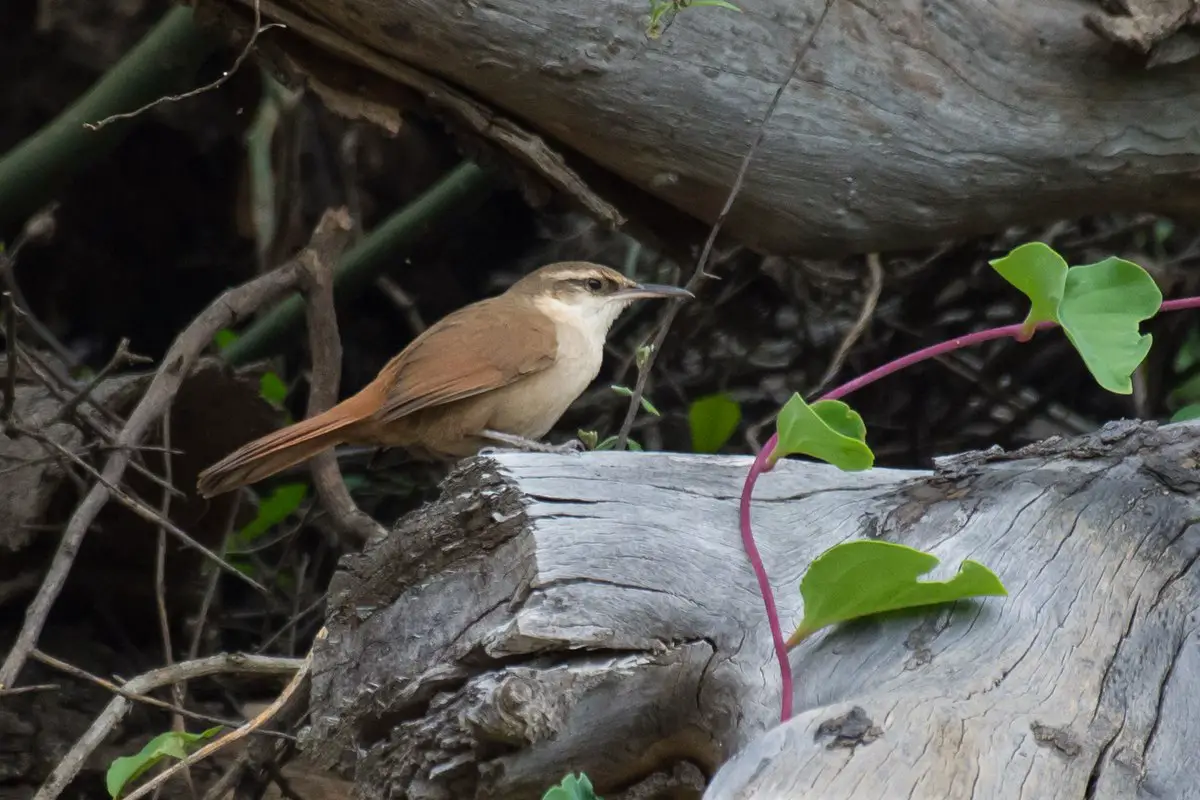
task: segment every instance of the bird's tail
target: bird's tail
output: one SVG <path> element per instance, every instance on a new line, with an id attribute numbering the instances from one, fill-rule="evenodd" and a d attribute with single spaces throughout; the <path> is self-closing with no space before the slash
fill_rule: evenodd
<path id="1" fill-rule="evenodd" d="M 349 427 L 360 421 L 360 416 L 353 413 L 346 401 L 320 414 L 286 427 L 246 444 L 199 474 L 197 488 L 200 495 L 207 498 L 259 481 L 306 460 L 345 441 Z"/>

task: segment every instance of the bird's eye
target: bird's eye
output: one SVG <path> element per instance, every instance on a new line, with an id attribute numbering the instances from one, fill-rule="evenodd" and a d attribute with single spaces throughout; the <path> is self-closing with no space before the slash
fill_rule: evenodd
<path id="1" fill-rule="evenodd" d="M 602 290 L 604 283 L 600 278 L 588 278 L 585 283 L 587 289 L 592 292 L 598 292 Z"/>

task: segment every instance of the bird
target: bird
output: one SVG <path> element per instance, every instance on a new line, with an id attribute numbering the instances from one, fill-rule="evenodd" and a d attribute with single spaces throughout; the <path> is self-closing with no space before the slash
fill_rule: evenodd
<path id="1" fill-rule="evenodd" d="M 386 364 L 367 386 L 329 409 L 246 444 L 199 473 L 196 491 L 205 499 L 260 481 L 337 446 L 347 444 L 401 449 L 416 460 L 454 462 L 496 445 L 525 450 L 558 451 L 563 449 L 538 442 L 599 374 L 607 335 L 616 319 L 635 300 L 646 298 L 692 299 L 694 294 L 682 287 L 638 282 L 607 266 L 583 261 L 565 261 L 542 266 L 513 283 L 505 292 L 452 311 L 418 336 Z"/>

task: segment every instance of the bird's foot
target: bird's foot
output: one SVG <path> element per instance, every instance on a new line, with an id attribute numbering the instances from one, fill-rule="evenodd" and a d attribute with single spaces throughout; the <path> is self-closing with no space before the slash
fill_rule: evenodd
<path id="1" fill-rule="evenodd" d="M 504 446 L 483 448 L 480 452 L 484 454 L 508 450 L 513 451 L 546 453 L 553 454 L 577 454 L 585 449 L 584 443 L 577 439 L 573 439 L 561 445 L 552 445 L 539 442 L 519 436 L 488 430 L 483 432 L 483 437 Z"/>

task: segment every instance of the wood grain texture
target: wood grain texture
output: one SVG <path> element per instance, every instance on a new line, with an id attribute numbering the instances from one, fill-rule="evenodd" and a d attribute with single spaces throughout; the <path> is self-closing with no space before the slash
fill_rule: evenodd
<path id="1" fill-rule="evenodd" d="M 783 96 L 725 230 L 758 249 L 781 254 L 830 255 L 930 245 L 948 238 L 993 231 L 1011 224 L 1126 209 L 1182 213 L 1196 208 L 1200 162 L 1200 61 L 1147 71 L 1145 57 L 1107 41 L 1084 24 L 1101 11 L 1093 0 L 836 0 L 816 44 Z M 416 91 L 433 107 L 542 174 L 553 187 L 574 194 L 600 218 L 616 220 L 551 153 L 580 157 L 704 222 L 713 221 L 768 104 L 825 0 L 757 0 L 740 4 L 743 14 L 712 8 L 689 8 L 655 42 L 645 38 L 646 0 L 565 0 L 262 0 L 263 12 L 328 52 Z"/>
<path id="2" fill-rule="evenodd" d="M 603 797 L 620 799 L 627 788 L 690 766 L 713 778 L 705 800 L 753 799 L 1166 798 L 1196 797 L 1200 772 L 1193 745 L 1200 733 L 1197 557 L 1200 553 L 1196 427 L 1120 423 L 1081 439 L 1052 441 L 1011 454 L 991 451 L 945 459 L 934 473 L 875 470 L 851 475 L 822 465 L 786 461 L 760 481 L 752 518 L 786 628 L 802 616 L 797 584 L 811 559 L 839 541 L 873 536 L 929 550 L 943 560 L 931 577 L 948 577 L 967 556 L 992 567 L 1006 583 L 1011 597 L 875 618 L 825 631 L 793 652 L 797 715 L 778 727 L 779 681 L 760 598 L 737 533 L 737 499 L 748 458 L 598 452 L 572 456 L 502 453 L 465 461 L 447 480 L 442 498 L 405 519 L 394 533 L 345 561 L 331 588 L 328 637 L 314 653 L 312 717 L 304 748 L 322 766 L 343 765 L 363 798 L 533 798 L 569 770 L 586 770 Z"/>

